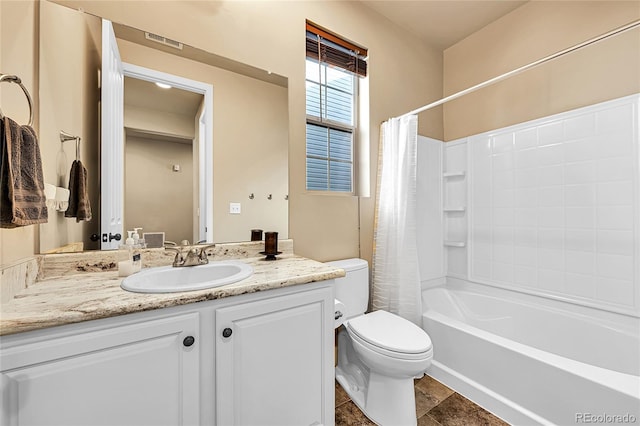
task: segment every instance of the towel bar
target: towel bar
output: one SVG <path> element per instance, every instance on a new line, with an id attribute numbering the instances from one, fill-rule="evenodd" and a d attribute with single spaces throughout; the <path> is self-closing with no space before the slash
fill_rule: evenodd
<path id="1" fill-rule="evenodd" d="M 76 160 L 80 160 L 80 145 L 81 137 L 72 135 L 62 130 L 60 132 L 60 139 L 61 143 L 62 143 L 73 140 L 76 142 Z"/>

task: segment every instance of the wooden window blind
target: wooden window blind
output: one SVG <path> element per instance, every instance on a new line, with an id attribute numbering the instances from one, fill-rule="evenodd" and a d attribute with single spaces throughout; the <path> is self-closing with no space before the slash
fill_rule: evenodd
<path id="1" fill-rule="evenodd" d="M 307 21 L 306 26 L 306 56 L 328 64 L 348 71 L 365 78 L 367 74 L 367 50 L 323 29 Z"/>

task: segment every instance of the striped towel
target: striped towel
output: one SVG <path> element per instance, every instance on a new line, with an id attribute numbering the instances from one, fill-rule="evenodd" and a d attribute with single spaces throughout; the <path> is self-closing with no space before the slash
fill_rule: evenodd
<path id="1" fill-rule="evenodd" d="M 25 125 L 20 125 L 8 117 L 4 117 L 0 122 L 0 228 L 11 228 L 48 222 L 48 214 L 44 192 L 44 184 L 40 151 L 36 133 L 32 127 Z"/>

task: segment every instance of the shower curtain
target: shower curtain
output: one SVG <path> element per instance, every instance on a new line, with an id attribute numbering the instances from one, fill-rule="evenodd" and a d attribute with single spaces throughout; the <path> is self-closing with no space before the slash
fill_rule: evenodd
<path id="1" fill-rule="evenodd" d="M 374 249 L 372 272 L 373 277 L 372 300 L 372 309 L 388 311 L 421 325 L 421 298 L 416 233 L 416 176 L 417 154 L 417 115 L 391 119 L 381 125 L 381 142 L 379 159 L 378 190 L 375 214 Z"/>

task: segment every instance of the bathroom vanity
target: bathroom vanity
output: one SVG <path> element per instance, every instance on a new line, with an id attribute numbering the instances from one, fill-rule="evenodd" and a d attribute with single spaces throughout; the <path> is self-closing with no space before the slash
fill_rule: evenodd
<path id="1" fill-rule="evenodd" d="M 3 308 L 0 329 L 1 410 L 0 423 L 10 425 L 90 425 L 94 424 L 179 425 L 289 425 L 334 424 L 333 296 L 332 280 L 345 274 L 342 270 L 288 254 L 275 262 L 266 262 L 259 258 L 244 259 L 254 267 L 253 276 L 233 285 L 192 292 L 164 294 L 140 294 L 123 291 L 114 272 L 93 273 L 48 279 L 37 283 L 19 294 Z"/>

